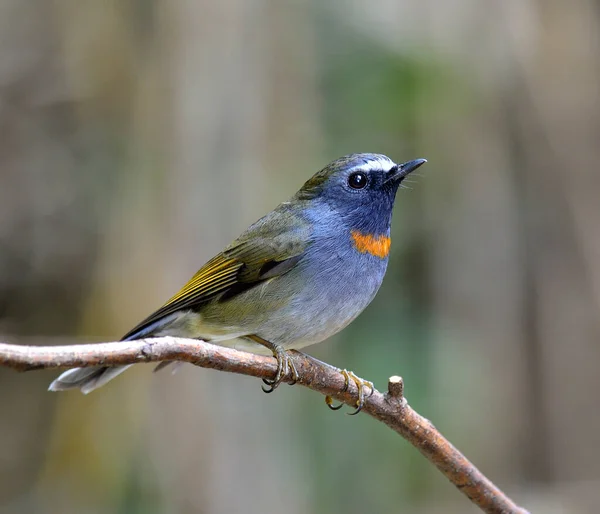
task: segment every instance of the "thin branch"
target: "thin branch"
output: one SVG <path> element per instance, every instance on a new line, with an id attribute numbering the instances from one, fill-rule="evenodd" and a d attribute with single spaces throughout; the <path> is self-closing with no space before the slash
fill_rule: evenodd
<path id="1" fill-rule="evenodd" d="M 184 361 L 205 368 L 209 368 L 261 378 L 272 378 L 276 371 L 276 359 L 216 346 L 202 341 L 167 337 L 131 341 L 65 346 L 25 346 L 0 343 L 0 365 L 20 371 L 48 368 L 130 364 L 143 362 Z M 413 445 L 439 469 L 456 487 L 486 513 L 510 513 L 527 514 L 526 510 L 518 506 L 489 480 L 448 441 L 440 434 L 430 421 L 422 417 L 409 406 L 403 393 L 403 380 L 399 377 L 390 377 L 386 394 L 375 390 L 367 400 L 363 410 L 398 433 Z M 338 369 L 298 352 L 294 352 L 293 359 L 300 377 L 299 384 L 325 395 L 329 395 L 350 406 L 355 406 L 357 398 L 357 389 L 352 380 L 347 391 L 343 390 L 346 381 Z"/>

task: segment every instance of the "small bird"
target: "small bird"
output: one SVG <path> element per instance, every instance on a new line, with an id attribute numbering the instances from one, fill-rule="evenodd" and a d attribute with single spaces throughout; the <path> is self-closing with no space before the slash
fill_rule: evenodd
<path id="1" fill-rule="evenodd" d="M 393 206 L 398 188 L 407 175 L 425 163 L 425 158 L 397 164 L 384 155 L 361 153 L 344 156 L 332 162 L 316 174 L 291 198 L 252 225 L 220 253 L 206 263 L 169 301 L 127 333 L 122 340 L 127 341 L 150 337 L 169 336 L 198 339 L 259 354 L 271 354 L 277 359 L 278 369 L 274 379 L 264 381 L 269 387 L 264 392 L 271 392 L 292 372 L 292 381 L 298 380 L 297 372 L 287 350 L 298 349 L 323 341 L 344 328 L 366 308 L 376 295 L 386 272 L 390 247 L 390 229 Z M 49 387 L 52 392 L 76 388 L 87 394 L 125 371 L 130 366 L 110 367 L 73 368 L 60 375 Z M 362 407 L 365 387 L 373 385 L 344 370 L 345 381 L 354 380 L 359 390 L 358 411 Z"/>

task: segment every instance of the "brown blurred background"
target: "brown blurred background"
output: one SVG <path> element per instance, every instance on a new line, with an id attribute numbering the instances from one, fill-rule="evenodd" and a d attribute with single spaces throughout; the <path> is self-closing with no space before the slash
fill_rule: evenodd
<path id="1" fill-rule="evenodd" d="M 404 375 L 408 400 L 501 487 L 535 513 L 598 513 L 600 482 L 600 180 L 600 5 L 597 1 L 503 0 L 248 1 L 148 0 L 0 0 L 0 340 L 32 345 L 114 340 L 167 299 L 202 264 L 250 223 L 293 194 L 312 173 L 341 154 L 380 151 L 399 161 L 425 156 L 430 162 L 399 196 L 394 219 L 394 246 L 387 278 L 376 300 L 354 324 L 329 343 L 309 349 L 309 353 L 372 380 L 382 389 L 391 374 Z M 320 396 L 298 387 L 263 396 L 258 381 L 185 366 L 179 374 L 152 374 L 150 366 L 139 366 L 92 395 L 46 393 L 53 371 L 18 374 L 0 368 L 0 513 L 363 513 L 368 512 L 453 513 L 478 512 L 424 458 L 395 434 L 363 415 L 353 418 L 327 410 Z"/>

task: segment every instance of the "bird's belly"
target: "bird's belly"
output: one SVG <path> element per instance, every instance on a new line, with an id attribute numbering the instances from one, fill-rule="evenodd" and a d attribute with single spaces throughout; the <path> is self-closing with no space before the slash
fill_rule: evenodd
<path id="1" fill-rule="evenodd" d="M 209 339 L 216 344 L 254 353 L 271 355 L 271 351 L 244 336 L 255 334 L 268 341 L 279 345 L 286 349 L 300 349 L 323 341 L 341 330 L 357 317 L 364 308 L 362 305 L 344 305 L 332 304 L 324 308 L 317 308 L 310 305 L 304 306 L 301 310 L 293 308 L 277 310 L 266 320 L 251 329 L 229 326 L 224 331 L 222 327 L 204 326 L 205 337 Z"/>
<path id="2" fill-rule="evenodd" d="M 286 274 L 245 292 L 221 304 L 217 302 L 201 310 L 194 321 L 196 337 L 204 337 L 218 344 L 256 353 L 266 353 L 261 346 L 242 336 L 255 334 L 264 339 L 288 349 L 297 349 L 321 342 L 344 328 L 359 315 L 372 300 L 381 284 L 387 262 L 380 259 L 354 260 L 353 266 L 322 266 L 315 272 L 308 274 L 304 266 L 299 266 Z"/>
<path id="3" fill-rule="evenodd" d="M 281 278 L 281 283 L 276 285 L 284 290 L 294 290 L 289 296 L 291 300 L 263 321 L 256 333 L 263 338 L 289 348 L 297 349 L 321 342 L 343 329 L 357 317 L 370 303 L 380 287 L 385 271 L 386 263 L 378 259 L 373 262 L 369 261 L 369 272 L 365 273 L 360 260 L 353 266 L 322 267 L 306 279 L 306 274 L 302 268 L 294 270 Z"/>

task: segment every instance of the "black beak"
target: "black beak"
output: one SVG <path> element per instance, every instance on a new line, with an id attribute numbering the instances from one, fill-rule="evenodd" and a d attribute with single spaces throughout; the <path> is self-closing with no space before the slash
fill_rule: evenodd
<path id="1" fill-rule="evenodd" d="M 405 177 L 428 161 L 425 159 L 416 159 L 399 165 L 394 169 L 390 170 L 390 174 L 386 181 L 395 180 L 401 182 Z"/>

